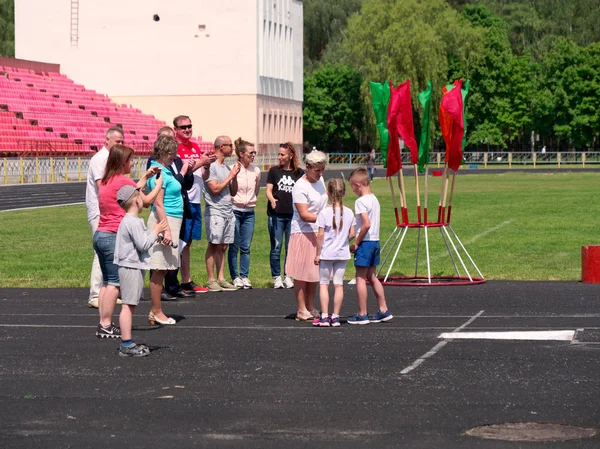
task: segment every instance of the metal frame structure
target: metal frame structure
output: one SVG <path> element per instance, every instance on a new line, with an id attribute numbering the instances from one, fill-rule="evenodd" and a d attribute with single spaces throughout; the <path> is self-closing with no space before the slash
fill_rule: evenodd
<path id="1" fill-rule="evenodd" d="M 427 221 L 427 212 L 428 170 L 425 171 L 425 186 L 424 219 L 421 218 L 421 210 L 417 170 L 415 166 L 415 180 L 417 196 L 417 222 L 409 222 L 402 170 L 398 171 L 398 186 L 400 190 L 400 201 L 402 212 L 398 214 L 394 190 L 391 178 L 389 178 L 391 192 L 396 214 L 396 226 L 381 249 L 383 259 L 377 274 L 383 285 L 398 286 L 430 286 L 482 284 L 485 279 L 450 223 L 456 171 L 453 175 L 446 217 L 446 203 L 449 179 L 447 164 L 444 169 L 444 176 L 438 209 L 438 216 L 435 222 Z M 435 276 L 431 274 L 431 265 L 429 245 L 429 228 L 438 228 L 442 239 L 455 271 L 455 275 L 441 276 Z M 414 276 L 396 276 L 390 275 L 409 229 L 416 229 L 418 233 L 417 239 Z M 424 231 L 426 266 L 427 264 L 427 276 L 420 276 L 418 270 L 422 230 Z M 387 263 L 393 251 L 393 256 L 389 266 Z M 387 270 L 382 277 L 382 272 L 387 265 Z"/>

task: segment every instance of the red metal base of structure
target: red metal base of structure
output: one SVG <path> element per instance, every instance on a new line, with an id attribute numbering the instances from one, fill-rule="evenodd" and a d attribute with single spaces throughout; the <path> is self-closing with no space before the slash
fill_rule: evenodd
<path id="1" fill-rule="evenodd" d="M 432 276 L 429 278 L 426 276 L 389 276 L 386 282 L 383 281 L 383 277 L 379 278 L 383 285 L 390 286 L 420 286 L 418 287 L 441 286 L 473 285 L 486 283 L 486 279 L 472 277 L 471 280 L 467 277 L 460 276 Z M 428 282 L 430 278 L 432 282 Z"/>

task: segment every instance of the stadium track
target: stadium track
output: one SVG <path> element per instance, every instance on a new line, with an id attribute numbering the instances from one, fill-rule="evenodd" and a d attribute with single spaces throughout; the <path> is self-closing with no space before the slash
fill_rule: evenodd
<path id="1" fill-rule="evenodd" d="M 31 208 L 85 203 L 85 182 L 69 182 L 67 183 L 54 183 L 11 185 L 0 185 L 0 211 L 14 210 L 24 208 Z M 460 175 L 480 174 L 495 174 L 509 172 L 556 173 L 588 171 L 600 172 L 600 168 L 590 168 L 582 169 L 570 168 L 556 169 L 460 169 Z M 325 171 L 324 176 L 325 180 L 334 177 L 339 177 L 341 173 L 346 180 L 352 169 L 346 168 L 330 169 Z M 406 168 L 403 171 L 406 176 L 412 176 L 414 170 Z M 385 170 L 380 166 L 377 171 L 377 175 L 382 176 Z M 261 181 L 261 187 L 266 185 L 266 174 Z"/>
<path id="2" fill-rule="evenodd" d="M 389 323 L 323 329 L 289 319 L 296 309 L 292 291 L 260 289 L 225 293 L 212 293 L 164 304 L 165 312 L 179 320 L 177 326 L 149 326 L 145 320 L 150 302 L 142 301 L 134 317 L 134 337 L 152 348 L 150 357 L 129 360 L 117 356 L 118 342 L 96 339 L 97 310 L 86 308 L 86 289 L 0 289 L 0 399 L 0 448 L 112 447 L 145 448 L 401 448 L 599 448 L 600 436 L 566 443 L 522 443 L 482 440 L 465 435 L 466 430 L 480 425 L 513 422 L 557 423 L 600 429 L 600 339 L 599 286 L 570 282 L 526 282 L 492 281 L 482 285 L 459 287 L 384 288 L 395 319 Z M 440 332 L 459 331 L 518 331 L 579 329 L 575 341 L 525 341 L 453 340 L 440 347 Z M 353 286 L 345 286 L 344 316 L 355 312 L 356 296 Z M 403 371 L 426 354 L 431 355 L 406 375 Z"/>

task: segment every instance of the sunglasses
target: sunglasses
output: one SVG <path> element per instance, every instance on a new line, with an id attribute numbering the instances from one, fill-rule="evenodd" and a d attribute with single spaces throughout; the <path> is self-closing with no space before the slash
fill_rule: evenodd
<path id="1" fill-rule="evenodd" d="M 177 128 L 183 130 L 187 130 L 192 129 L 193 124 L 191 124 L 187 125 L 177 126 Z"/>
<path id="2" fill-rule="evenodd" d="M 231 143 L 224 143 L 226 144 L 222 144 L 222 146 L 228 146 L 233 148 L 233 144 Z"/>
<path id="3" fill-rule="evenodd" d="M 282 148 L 289 149 L 289 144 L 287 143 L 281 143 L 279 146 Z"/>
<path id="4" fill-rule="evenodd" d="M 255 151 L 251 151 L 253 152 L 247 152 L 244 154 L 248 154 L 252 156 L 254 156 L 258 153 Z"/>

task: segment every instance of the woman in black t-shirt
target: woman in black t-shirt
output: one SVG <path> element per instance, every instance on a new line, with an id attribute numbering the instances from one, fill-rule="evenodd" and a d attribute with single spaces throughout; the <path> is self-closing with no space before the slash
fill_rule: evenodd
<path id="1" fill-rule="evenodd" d="M 279 165 L 271 168 L 268 172 L 266 186 L 266 196 L 268 200 L 267 213 L 271 247 L 270 256 L 270 264 L 274 288 L 293 288 L 294 284 L 291 278 L 285 274 L 285 259 L 284 260 L 284 277 L 282 281 L 281 270 L 281 251 L 283 239 L 285 234 L 285 258 L 287 255 L 291 224 L 293 213 L 292 190 L 297 180 L 303 176 L 304 172 L 299 166 L 299 159 L 294 146 L 291 142 L 281 143 L 278 153 Z"/>

